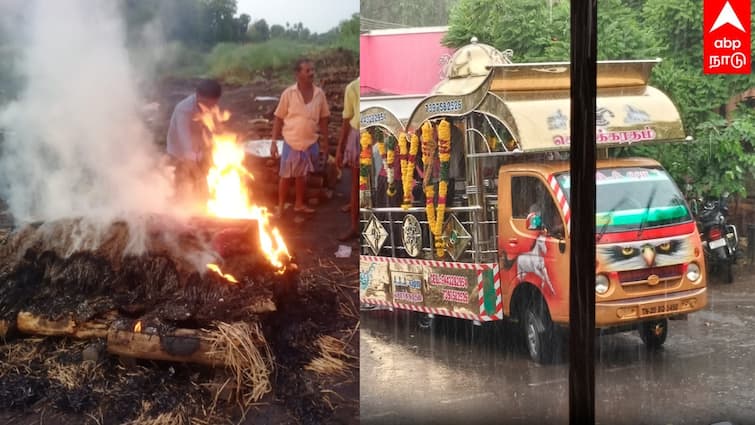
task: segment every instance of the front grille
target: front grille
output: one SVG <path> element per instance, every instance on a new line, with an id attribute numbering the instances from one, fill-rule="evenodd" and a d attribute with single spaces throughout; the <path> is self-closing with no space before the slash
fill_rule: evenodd
<path id="1" fill-rule="evenodd" d="M 666 266 L 624 271 L 618 273 L 619 280 L 621 284 L 633 284 L 646 283 L 649 276 L 654 275 L 658 276 L 661 280 L 676 279 L 681 278 L 683 271 L 683 264 L 677 264 L 679 265 Z"/>

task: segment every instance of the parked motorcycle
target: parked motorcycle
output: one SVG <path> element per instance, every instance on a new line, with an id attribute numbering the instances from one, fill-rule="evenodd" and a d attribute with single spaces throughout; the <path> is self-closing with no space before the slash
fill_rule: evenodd
<path id="1" fill-rule="evenodd" d="M 710 272 L 725 272 L 725 283 L 732 283 L 734 279 L 733 274 L 733 269 L 738 253 L 738 234 L 735 226 L 727 223 L 728 209 L 728 194 L 724 194 L 720 199 L 704 201 L 697 199 L 691 205 L 692 210 L 696 217 L 697 225 L 700 232 L 707 265 Z"/>

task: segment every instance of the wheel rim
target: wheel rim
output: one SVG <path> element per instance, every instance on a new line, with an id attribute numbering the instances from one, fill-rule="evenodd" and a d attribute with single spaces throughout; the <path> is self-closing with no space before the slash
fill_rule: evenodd
<path id="1" fill-rule="evenodd" d="M 419 326 L 422 328 L 428 328 L 431 326 L 432 320 L 432 319 L 426 316 L 424 316 L 419 319 Z"/>

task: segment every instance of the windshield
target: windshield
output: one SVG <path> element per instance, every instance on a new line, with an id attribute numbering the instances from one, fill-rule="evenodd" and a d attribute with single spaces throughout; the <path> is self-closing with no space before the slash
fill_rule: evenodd
<path id="1" fill-rule="evenodd" d="M 598 232 L 611 232 L 643 229 L 690 221 L 691 217 L 683 197 L 674 183 L 664 170 L 655 168 L 629 167 L 625 168 L 611 168 L 599 169 L 596 174 L 596 225 Z M 556 177 L 568 199 L 570 199 L 570 173 L 562 173 Z"/>

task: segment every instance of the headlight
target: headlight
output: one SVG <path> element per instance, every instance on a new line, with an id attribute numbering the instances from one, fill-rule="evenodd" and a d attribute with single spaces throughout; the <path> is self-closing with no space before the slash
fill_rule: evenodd
<path id="1" fill-rule="evenodd" d="M 608 291 L 610 284 L 608 277 L 602 274 L 598 274 L 597 276 L 596 274 L 596 280 L 595 289 L 596 293 L 601 295 L 606 293 Z"/>
<path id="2" fill-rule="evenodd" d="M 695 262 L 688 264 L 687 269 L 686 276 L 688 280 L 696 284 L 701 277 L 701 271 L 699 267 Z"/>

